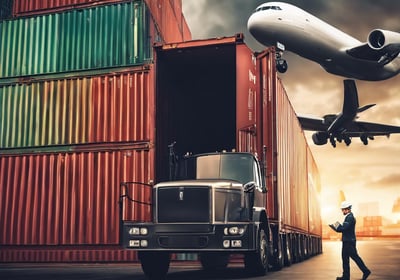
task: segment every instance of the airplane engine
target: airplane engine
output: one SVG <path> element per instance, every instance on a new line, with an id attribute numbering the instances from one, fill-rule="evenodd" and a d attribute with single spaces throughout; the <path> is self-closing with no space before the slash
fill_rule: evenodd
<path id="1" fill-rule="evenodd" d="M 327 144 L 328 138 L 329 135 L 325 132 L 317 132 L 312 135 L 312 139 L 315 145 L 323 145 Z"/>
<path id="2" fill-rule="evenodd" d="M 396 49 L 400 48 L 399 47 L 400 41 L 400 33 L 380 29 L 376 29 L 372 31 L 371 31 L 369 35 L 368 36 L 368 44 L 372 49 L 376 50 L 380 50 L 391 44 L 395 44 L 397 45 Z"/>

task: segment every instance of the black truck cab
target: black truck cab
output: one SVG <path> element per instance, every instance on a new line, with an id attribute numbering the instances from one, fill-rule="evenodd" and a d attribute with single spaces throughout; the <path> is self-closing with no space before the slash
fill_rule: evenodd
<path id="1" fill-rule="evenodd" d="M 261 166 L 256 157 L 250 153 L 233 153 L 215 153 L 186 156 L 179 163 L 173 173 L 175 180 L 157 184 L 153 187 L 152 200 L 152 207 L 153 221 L 149 223 L 143 223 L 123 222 L 123 243 L 126 248 L 138 250 L 143 269 L 148 276 L 161 275 L 165 274 L 168 270 L 170 254 L 180 252 L 192 252 L 199 253 L 202 265 L 206 269 L 227 266 L 229 254 L 245 253 L 245 266 L 251 268 L 252 272 L 258 274 L 265 273 L 267 266 L 267 247 L 269 232 L 268 221 L 265 208 L 265 197 L 266 189 Z"/>

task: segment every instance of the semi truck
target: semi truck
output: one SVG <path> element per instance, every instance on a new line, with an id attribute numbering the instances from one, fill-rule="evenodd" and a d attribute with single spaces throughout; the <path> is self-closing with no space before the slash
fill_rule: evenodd
<path id="1" fill-rule="evenodd" d="M 155 46 L 155 144 L 155 182 L 121 182 L 120 202 L 121 210 L 121 242 L 124 249 L 137 251 L 144 273 L 151 279 L 163 278 L 168 272 L 171 259 L 176 253 L 197 253 L 203 269 L 212 270 L 224 268 L 228 265 L 231 254 L 243 256 L 244 269 L 251 275 L 263 275 L 270 269 L 279 269 L 322 252 L 320 207 L 319 203 L 320 181 L 318 169 L 295 113 L 281 82 L 276 73 L 276 53 L 273 47 L 259 53 L 252 52 L 244 42 L 242 33 L 235 36 Z M 124 218 L 137 209 L 149 213 L 144 220 Z M 150 194 L 133 197 L 133 193 Z"/>

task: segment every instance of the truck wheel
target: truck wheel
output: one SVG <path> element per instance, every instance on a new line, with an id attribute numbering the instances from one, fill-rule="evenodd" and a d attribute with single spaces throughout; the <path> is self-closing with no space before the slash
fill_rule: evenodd
<path id="1" fill-rule="evenodd" d="M 284 259 L 284 263 L 286 266 L 290 266 L 292 263 L 292 262 L 291 243 L 289 234 L 285 234 L 283 238 L 283 243 Z"/>
<path id="2" fill-rule="evenodd" d="M 273 269 L 277 271 L 282 269 L 284 265 L 283 246 L 283 239 L 281 234 L 278 234 L 277 238 L 273 240 L 275 240 L 276 244 L 274 244 L 273 253 L 274 251 L 272 263 Z"/>
<path id="3" fill-rule="evenodd" d="M 204 253 L 200 254 L 200 261 L 202 266 L 204 270 L 210 271 L 221 270 L 226 268 L 228 264 L 229 260 L 229 254 L 219 253 Z"/>
<path id="4" fill-rule="evenodd" d="M 265 275 L 268 270 L 268 242 L 266 238 L 265 231 L 261 228 L 259 232 L 258 244 L 258 248 L 256 252 L 247 253 L 244 258 L 245 268 L 249 274 L 256 276 L 261 276 Z"/>
<path id="5" fill-rule="evenodd" d="M 142 269 L 147 278 L 157 280 L 165 279 L 167 273 L 168 273 L 170 262 L 170 254 L 167 252 L 139 252 L 138 254 L 141 262 Z"/>

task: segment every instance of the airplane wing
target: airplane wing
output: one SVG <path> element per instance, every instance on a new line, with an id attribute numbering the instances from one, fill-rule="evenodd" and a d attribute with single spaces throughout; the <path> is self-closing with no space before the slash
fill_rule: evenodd
<path id="1" fill-rule="evenodd" d="M 347 50 L 346 51 L 348 54 L 358 59 L 368 60 L 371 61 L 377 62 L 387 53 L 381 49 L 379 50 L 375 50 L 371 48 L 368 44 L 369 43 L 365 43 L 363 44 Z"/>
<path id="2" fill-rule="evenodd" d="M 326 123 L 324 118 L 320 118 L 316 117 L 301 115 L 297 115 L 299 121 L 301 125 L 304 130 L 319 131 L 327 131 L 328 127 L 329 129 L 329 124 Z"/>
<path id="3" fill-rule="evenodd" d="M 343 133 L 350 137 L 359 137 L 363 135 L 374 136 L 389 135 L 393 133 L 400 133 L 400 127 L 396 126 L 381 124 L 377 123 L 363 122 L 356 121 L 347 126 L 346 127 L 346 131 Z"/>
<path id="4" fill-rule="evenodd" d="M 390 62 L 398 56 L 400 52 L 400 43 L 397 43 L 375 48 L 371 48 L 370 43 L 365 43 L 355 47 L 346 50 L 347 54 L 355 58 L 365 60 L 376 62 L 380 65 L 384 65 Z"/>

